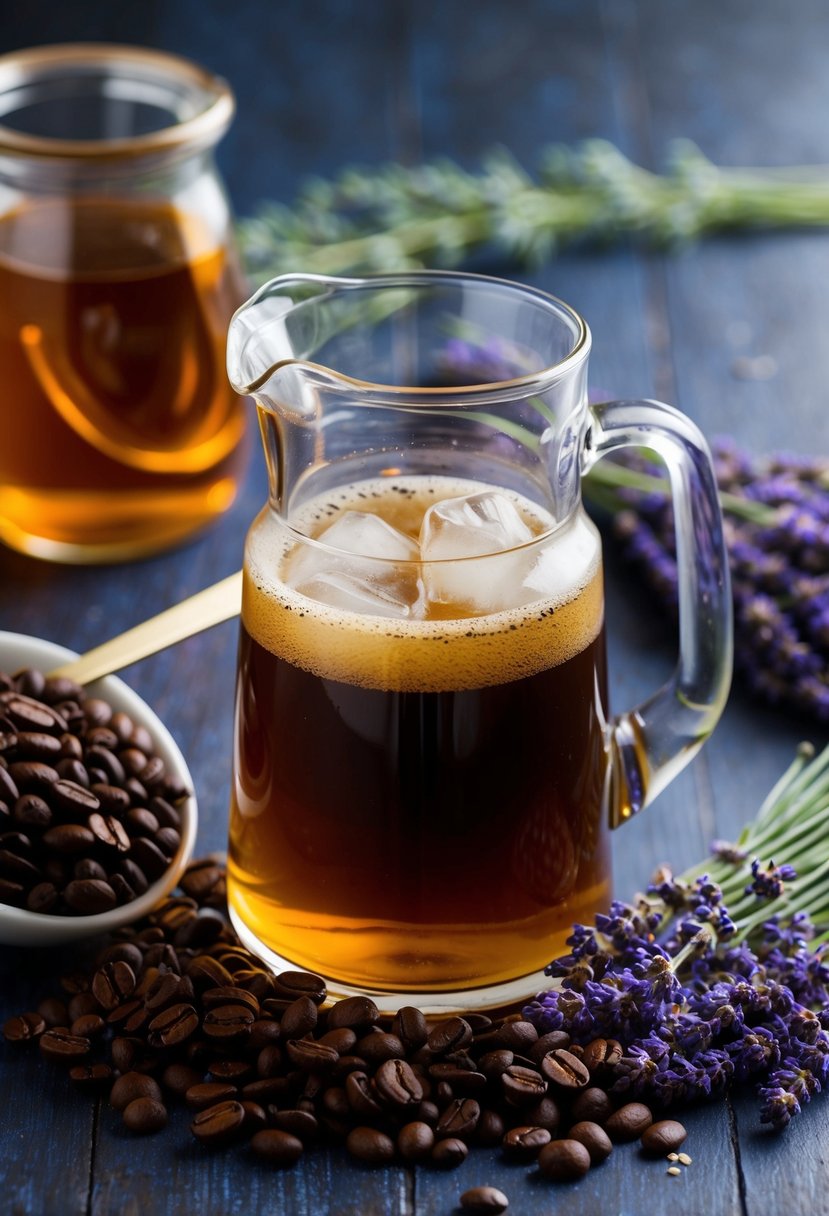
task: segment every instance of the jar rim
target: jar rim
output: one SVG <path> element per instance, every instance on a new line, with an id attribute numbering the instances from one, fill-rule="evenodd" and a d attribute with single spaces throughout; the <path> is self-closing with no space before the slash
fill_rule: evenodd
<path id="1" fill-rule="evenodd" d="M 98 161 L 130 159 L 185 148 L 213 146 L 227 129 L 235 113 L 235 98 L 229 84 L 221 77 L 182 56 L 141 46 L 92 42 L 46 45 L 0 55 L 0 95 L 24 84 L 47 80 L 61 70 L 75 70 L 79 72 L 132 67 L 162 85 L 178 84 L 192 90 L 193 96 L 203 98 L 203 106 L 195 113 L 149 133 L 111 138 L 75 139 L 29 134 L 5 125 L 0 116 L 0 154 L 42 159 Z"/>

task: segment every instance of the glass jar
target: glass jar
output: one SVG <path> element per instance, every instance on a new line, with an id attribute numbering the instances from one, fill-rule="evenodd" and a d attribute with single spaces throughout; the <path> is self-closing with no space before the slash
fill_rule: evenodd
<path id="1" fill-rule="evenodd" d="M 246 293 L 233 243 L 231 212 L 212 154 L 234 114 L 234 98 L 226 82 L 178 56 L 135 47 L 78 44 L 38 48 L 0 57 L 0 410 L 4 419 L 0 447 L 0 540 L 30 555 L 67 562 L 110 561 L 138 557 L 177 543 L 227 509 L 235 497 L 243 464 L 245 409 L 225 379 L 224 363 L 227 322 Z"/>

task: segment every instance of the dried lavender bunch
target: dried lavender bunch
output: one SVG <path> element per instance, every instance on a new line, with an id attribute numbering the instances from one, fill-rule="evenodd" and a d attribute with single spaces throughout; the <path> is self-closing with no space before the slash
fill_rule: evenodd
<path id="1" fill-rule="evenodd" d="M 829 859 L 825 846 L 829 817 L 829 747 L 814 760 L 811 746 L 805 745 L 735 844 L 715 842 L 711 858 L 677 878 L 665 867 L 631 904 L 616 902 L 590 926 L 576 925 L 569 940 L 570 954 L 553 960 L 547 969 L 555 984 L 523 1010 L 541 1033 L 564 1028 L 578 1044 L 599 1037 L 618 1039 L 624 1054 L 613 1069 L 611 1092 L 666 1108 L 722 1094 L 733 1081 L 758 1080 L 761 1121 L 780 1131 L 829 1080 L 829 966 L 823 961 L 829 922 Z"/>
<path id="2" fill-rule="evenodd" d="M 713 453 L 730 561 L 735 615 L 735 666 L 751 690 L 769 702 L 815 715 L 820 721 L 829 721 L 829 460 L 803 458 L 785 454 L 752 459 L 730 439 L 715 442 Z M 621 465 L 602 462 L 588 480 L 587 494 L 615 512 L 614 526 L 630 558 L 642 568 L 666 605 L 676 607 L 676 569 L 672 512 L 667 484 L 645 457 Z"/>
<path id="3" fill-rule="evenodd" d="M 556 145 L 543 151 L 535 180 L 503 149 L 486 156 L 478 170 L 469 173 L 447 158 L 411 167 L 395 164 L 347 169 L 332 180 L 313 179 L 305 183 L 290 208 L 270 201 L 239 224 L 239 240 L 250 278 L 258 283 L 276 274 L 300 270 L 327 274 L 397 270 L 427 265 L 456 266 L 486 245 L 520 263 L 539 263 L 570 242 L 587 239 L 606 241 L 632 233 L 660 243 L 697 237 L 709 231 L 750 227 L 819 226 L 829 225 L 829 184 L 821 168 L 780 170 L 718 168 L 687 140 L 673 143 L 664 175 L 636 166 L 608 141 L 588 140 L 573 149 Z"/>

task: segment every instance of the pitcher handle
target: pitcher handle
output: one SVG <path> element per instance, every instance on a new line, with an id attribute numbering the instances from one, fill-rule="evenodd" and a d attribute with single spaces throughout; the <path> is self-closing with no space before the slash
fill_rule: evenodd
<path id="1" fill-rule="evenodd" d="M 610 775 L 610 823 L 615 828 L 650 803 L 691 759 L 714 728 L 727 699 L 732 669 L 732 608 L 728 560 L 716 483 L 708 445 L 696 425 L 675 408 L 654 400 L 622 400 L 592 405 L 584 447 L 583 472 L 587 472 L 599 458 L 624 447 L 637 446 L 653 449 L 666 463 L 673 504 L 676 538 L 679 612 L 679 657 L 671 679 L 654 694 L 633 709 L 614 718 L 609 727 Z"/>

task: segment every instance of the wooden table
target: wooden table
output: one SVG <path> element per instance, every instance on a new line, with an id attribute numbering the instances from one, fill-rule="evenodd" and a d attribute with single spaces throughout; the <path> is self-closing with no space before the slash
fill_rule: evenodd
<path id="1" fill-rule="evenodd" d="M 487 148 L 502 143 L 530 167 L 544 144 L 605 136 L 638 161 L 658 168 L 673 137 L 691 137 L 717 163 L 779 165 L 829 161 L 829 13 L 820 0 L 785 5 L 769 0 L 533 0 L 349 5 L 340 0 L 288 0 L 277 7 L 250 0 L 177 0 L 116 7 L 79 0 L 68 6 L 20 6 L 0 27 L 0 51 L 46 41 L 103 39 L 140 42 L 187 54 L 230 78 L 240 111 L 219 157 L 237 212 L 246 214 L 262 196 L 289 200 L 304 174 L 329 174 L 344 164 L 447 154 L 471 166 Z M 678 1180 L 624 1149 L 576 1186 L 553 1188 L 481 1149 L 456 1173 L 358 1167 L 339 1152 L 312 1152 L 295 1170 L 277 1175 L 250 1164 L 239 1150 L 206 1156 L 189 1136 L 183 1111 L 158 1138 L 130 1140 L 112 1111 L 70 1091 L 64 1076 L 32 1055 L 0 1048 L 0 1211 L 18 1214 L 231 1214 L 264 1211 L 304 1214 L 449 1213 L 470 1185 L 490 1182 L 508 1191 L 511 1213 L 660 1213 L 676 1208 L 707 1216 L 829 1212 L 827 1157 L 829 1103 L 818 1099 L 782 1137 L 761 1129 L 752 1093 L 687 1113 L 691 1165 Z M 498 265 L 572 302 L 588 319 L 594 334 L 592 383 L 617 395 L 655 395 L 680 405 L 710 435 L 731 432 L 751 450 L 827 451 L 826 385 L 829 381 L 829 233 L 719 237 L 664 255 L 624 245 L 565 252 L 531 274 Z M 63 569 L 0 551 L 0 628 L 40 634 L 81 651 L 239 567 L 244 530 L 264 499 L 264 471 L 257 451 L 239 501 L 214 531 L 177 552 L 135 565 Z M 753 812 L 804 736 L 823 745 L 825 729 L 761 707 L 737 686 L 713 741 L 649 812 L 620 831 L 614 841 L 617 893 L 630 896 L 663 859 L 680 868 L 703 856 L 713 835 L 731 837 Z M 195 775 L 201 811 L 200 848 L 223 848 L 226 826 L 235 627 L 230 623 L 126 671 L 126 678 L 169 724 Z M 674 660 L 673 632 L 610 552 L 608 586 L 613 704 L 624 708 L 661 681 Z M 0 1018 L 36 1004 L 62 957 L 0 948 Z M 4 385 L 2 409 L 14 409 L 13 385 Z"/>

